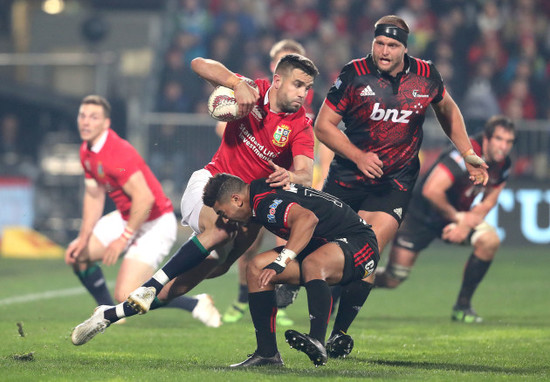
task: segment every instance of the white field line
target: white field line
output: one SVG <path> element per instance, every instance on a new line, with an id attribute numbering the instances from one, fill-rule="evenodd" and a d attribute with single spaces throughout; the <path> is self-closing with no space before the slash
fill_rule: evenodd
<path id="1" fill-rule="evenodd" d="M 0 306 L 12 305 L 12 304 L 32 302 L 34 301 L 48 299 L 70 296 L 81 294 L 83 294 L 88 291 L 83 287 L 76 287 L 74 288 L 64 289 L 48 291 L 39 293 L 34 293 L 2 299 L 0 301 Z"/>
<path id="2" fill-rule="evenodd" d="M 39 293 L 33 293 L 24 295 L 5 298 L 0 300 L 0 307 L 14 304 L 31 302 L 40 300 L 57 298 L 77 295 L 87 293 L 87 290 L 82 286 L 79 287 L 47 291 Z M 107 281 L 108 284 L 115 282 L 113 281 Z"/>

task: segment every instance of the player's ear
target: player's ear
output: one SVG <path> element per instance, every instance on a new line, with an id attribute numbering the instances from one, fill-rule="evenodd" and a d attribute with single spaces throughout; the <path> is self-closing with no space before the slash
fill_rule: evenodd
<path id="1" fill-rule="evenodd" d="M 231 198 L 239 208 L 242 207 L 243 203 L 243 201 L 240 195 L 238 194 L 233 194 Z"/>
<path id="2" fill-rule="evenodd" d="M 281 85 L 282 81 L 282 76 L 279 74 L 275 73 L 273 76 L 273 81 L 272 85 L 275 89 L 279 89 Z"/>

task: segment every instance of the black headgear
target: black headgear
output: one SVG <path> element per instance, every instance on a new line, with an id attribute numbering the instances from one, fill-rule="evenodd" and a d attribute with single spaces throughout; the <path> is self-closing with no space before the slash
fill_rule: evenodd
<path id="1" fill-rule="evenodd" d="M 407 46 L 408 32 L 403 29 L 396 26 L 392 24 L 378 24 L 375 29 L 375 37 L 382 35 L 396 40 L 402 43 L 406 48 Z"/>

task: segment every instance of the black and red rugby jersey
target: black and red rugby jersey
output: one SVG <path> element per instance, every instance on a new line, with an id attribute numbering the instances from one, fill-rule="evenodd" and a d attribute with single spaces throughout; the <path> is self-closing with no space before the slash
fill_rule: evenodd
<path id="1" fill-rule="evenodd" d="M 445 92 L 442 78 L 432 63 L 406 55 L 404 59 L 405 69 L 395 77 L 380 72 L 376 67 L 370 54 L 363 58 L 353 60 L 344 66 L 340 74 L 329 91 L 325 100 L 326 105 L 342 116 L 345 127 L 344 132 L 353 144 L 366 152 L 376 152 L 383 163 L 384 177 L 377 179 L 371 179 L 362 174 L 353 162 L 337 155 L 331 166 L 330 177 L 344 186 L 351 187 L 363 185 L 391 183 L 395 187 L 405 190 L 413 186 L 418 175 L 419 165 L 418 155 L 423 137 L 422 127 L 428 107 L 431 103 L 437 103 L 442 100 Z"/>
<path id="2" fill-rule="evenodd" d="M 489 167 L 488 171 L 489 175 L 489 180 L 487 186 L 475 185 L 471 181 L 463 159 L 461 155 L 455 147 L 451 145 L 448 149 L 444 150 L 428 171 L 419 181 L 413 192 L 413 196 L 409 205 L 409 209 L 408 213 L 433 224 L 447 225 L 449 222 L 444 219 L 436 208 L 427 199 L 422 196 L 422 189 L 426 180 L 435 168 L 439 167 L 447 171 L 453 182 L 452 186 L 446 191 L 447 200 L 453 205 L 457 211 L 469 211 L 475 198 L 481 193 L 490 188 L 496 187 L 500 185 L 508 179 L 512 161 L 508 155 L 502 162 L 488 162 Z M 482 157 L 482 145 L 483 135 L 479 134 L 470 139 L 473 149 L 478 156 Z"/>
<path id="3" fill-rule="evenodd" d="M 319 220 L 312 237 L 329 241 L 362 233 L 366 230 L 370 230 L 370 226 L 354 211 L 346 204 L 334 196 L 312 188 L 290 183 L 289 191 L 281 188 L 272 188 L 266 182 L 266 178 L 250 182 L 250 203 L 253 213 L 253 220 L 281 238 L 288 239 L 290 232 L 287 223 L 288 214 L 293 205 L 298 205 L 310 210 L 317 216 Z"/>

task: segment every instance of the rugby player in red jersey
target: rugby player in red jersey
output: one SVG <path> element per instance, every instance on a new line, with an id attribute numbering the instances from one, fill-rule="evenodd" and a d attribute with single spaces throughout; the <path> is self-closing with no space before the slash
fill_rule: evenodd
<path id="1" fill-rule="evenodd" d="M 91 94 L 82 100 L 77 119 L 80 136 L 83 142 L 80 148 L 80 156 L 85 176 L 85 186 L 82 222 L 78 237 L 69 244 L 65 254 L 65 262 L 72 266 L 76 275 L 100 306 L 114 304 L 101 269 L 97 262 L 102 261 L 107 266 L 115 264 L 123 252 L 126 252 L 118 274 L 114 292 L 115 299 L 120 302 L 125 300 L 132 291 L 152 276 L 170 250 L 176 239 L 177 225 L 171 201 L 165 196 L 160 184 L 138 152 L 125 140 L 120 138 L 110 126 L 111 106 L 105 98 Z M 199 295 L 198 298 L 179 298 L 170 302 L 169 306 L 187 310 L 209 326 L 220 326 L 220 316 L 209 295 Z M 102 217 L 106 193 L 114 201 L 117 210 Z"/>
<path id="2" fill-rule="evenodd" d="M 462 284 L 451 315 L 452 320 L 468 323 L 480 323 L 483 319 L 471 308 L 471 298 L 488 270 L 500 244 L 500 239 L 495 229 L 483 219 L 496 204 L 500 193 L 504 188 L 509 175 L 511 160 L 509 156 L 515 137 L 514 123 L 508 117 L 496 115 L 490 118 L 487 122 L 483 133 L 471 138 L 473 150 L 489 164 L 489 181 L 486 186 L 472 185 L 460 154 L 454 147 L 445 150 L 419 182 L 414 191 L 409 211 L 394 239 L 385 269 L 375 275 L 375 287 L 395 288 L 406 280 L 420 252 L 438 237 L 449 243 L 468 245 L 472 244 L 473 250 L 465 265 Z M 483 198 L 479 203 L 472 206 L 475 198 L 483 192 Z"/>
<path id="3" fill-rule="evenodd" d="M 238 295 L 237 299 L 228 308 L 222 317 L 223 322 L 228 323 L 233 323 L 237 322 L 244 317 L 244 313 L 248 308 L 248 289 L 246 279 L 246 270 L 248 263 L 258 252 L 264 236 L 265 230 L 261 230 L 257 238 L 254 242 L 238 261 L 238 272 L 239 276 Z M 269 53 L 270 57 L 270 70 L 273 74 L 277 64 L 281 58 L 287 54 L 299 54 L 305 57 L 305 48 L 297 41 L 290 39 L 284 39 L 275 43 L 272 47 Z M 286 314 L 284 308 L 292 302 L 298 291 L 299 286 L 291 286 L 284 288 L 285 294 L 277 293 L 278 307 L 277 320 L 277 324 L 281 326 L 291 326 L 293 323 L 292 319 Z M 313 120 L 313 112 L 311 106 L 313 99 L 313 89 L 310 89 L 303 105 L 308 116 Z M 227 122 L 218 122 L 216 126 L 216 133 L 222 138 Z M 317 167 L 314 162 L 313 177 L 313 183 L 316 179 Z M 276 236 L 277 245 L 284 245 L 284 240 Z M 326 150 L 332 153 L 321 144 L 317 142 L 317 153 L 321 150 L 321 145 Z M 326 166 L 328 172 L 328 166 L 329 160 Z"/>
<path id="4" fill-rule="evenodd" d="M 413 187 L 419 172 L 418 154 L 422 140 L 422 127 L 428 107 L 432 107 L 443 129 L 465 159 L 465 165 L 474 184 L 486 184 L 488 180 L 487 165 L 473 152 L 460 110 L 446 91 L 441 77 L 432 63 L 407 55 L 407 42 L 409 28 L 403 19 L 393 15 L 383 17 L 376 22 L 371 54 L 346 64 L 329 91 L 316 120 L 314 128 L 317 138 L 336 153 L 322 191 L 336 196 L 351 206 L 360 216 L 371 224 L 378 240 L 380 253 L 395 234 L 406 212 Z M 335 357 L 346 353 L 335 348 L 350 349 L 351 338 L 346 333 L 351 324 L 372 288 L 373 275 L 362 282 L 351 283 L 343 289 L 338 311 L 331 337 L 327 343 L 328 354 Z M 342 120 L 345 125 L 345 131 L 338 130 L 338 125 Z"/>
<path id="5" fill-rule="evenodd" d="M 259 225 L 242 226 L 223 222 L 212 208 L 203 205 L 202 194 L 204 186 L 210 177 L 221 172 L 233 174 L 248 182 L 264 176 L 272 187 L 279 187 L 291 182 L 302 184 L 311 184 L 313 163 L 313 133 L 310 120 L 306 115 L 303 104 L 318 72 L 312 61 L 300 55 L 292 54 L 282 58 L 276 67 L 272 82 L 259 79 L 255 80 L 258 90 L 251 87 L 245 80 L 229 70 L 221 62 L 197 57 L 192 62 L 192 69 L 200 76 L 214 85 L 226 86 L 234 89 L 242 118 L 228 123 L 220 147 L 211 160 L 204 168 L 193 173 L 182 198 L 182 223 L 191 227 L 196 234 L 177 251 L 169 261 L 123 303 L 103 311 L 98 311 L 73 331 L 72 342 L 77 345 L 85 343 L 112 323 L 124 317 L 148 311 L 156 297 L 162 300 L 169 300 L 186 293 L 205 278 L 218 276 L 226 272 L 230 266 L 253 242 L 259 230 Z"/>

